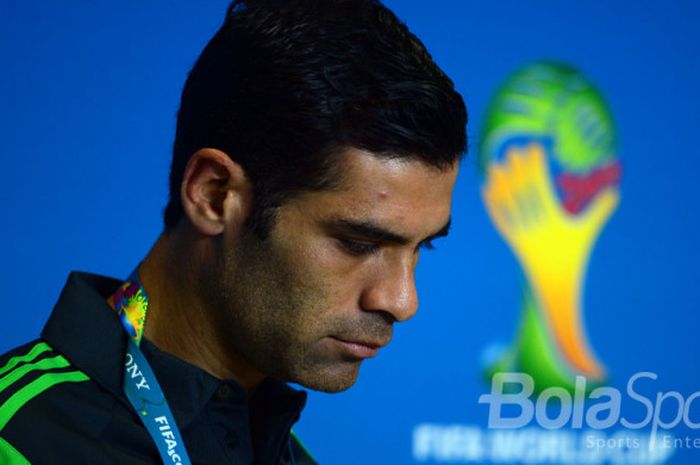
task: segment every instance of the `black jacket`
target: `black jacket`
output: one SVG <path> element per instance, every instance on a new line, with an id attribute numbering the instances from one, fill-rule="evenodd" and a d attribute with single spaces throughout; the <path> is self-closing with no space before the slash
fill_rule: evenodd
<path id="1" fill-rule="evenodd" d="M 107 305 L 106 298 L 118 288 L 120 281 L 84 273 L 72 273 L 39 339 L 16 349 L 0 357 L 0 465 L 11 464 L 121 464 L 162 464 L 156 447 L 122 390 L 123 365 L 127 338 L 114 311 Z M 311 465 L 315 462 L 291 430 L 306 402 L 306 393 L 292 389 L 284 383 L 271 379 L 264 380 L 249 400 L 241 387 L 233 381 L 221 381 L 198 368 L 159 350 L 145 338 L 140 345 L 161 386 L 179 427 L 193 464 Z"/>

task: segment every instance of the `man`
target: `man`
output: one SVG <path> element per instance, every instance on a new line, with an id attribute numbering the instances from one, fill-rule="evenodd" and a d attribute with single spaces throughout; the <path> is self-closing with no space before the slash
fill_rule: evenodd
<path id="1" fill-rule="evenodd" d="M 285 384 L 290 381 L 318 391 L 339 392 L 355 382 L 362 360 L 372 357 L 391 340 L 393 324 L 408 320 L 418 308 L 414 279 L 419 249 L 448 232 L 453 184 L 466 143 L 466 112 L 462 99 L 420 43 L 392 13 L 373 0 L 235 2 L 229 9 L 223 25 L 201 54 L 185 84 L 178 116 L 164 233 L 126 282 L 84 273 L 72 273 L 40 338 L 0 358 L 0 463 L 76 463 L 133 464 L 168 463 L 296 464 L 315 463 L 291 431 L 307 396 Z M 115 222 L 126 222 L 139 212 L 137 207 L 117 213 Z"/>

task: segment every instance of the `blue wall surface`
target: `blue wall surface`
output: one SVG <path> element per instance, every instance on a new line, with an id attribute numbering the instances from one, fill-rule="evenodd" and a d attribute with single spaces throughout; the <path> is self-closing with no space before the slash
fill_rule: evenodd
<path id="1" fill-rule="evenodd" d="M 700 158 L 695 147 L 700 99 L 700 6 L 692 1 L 658 2 L 645 1 L 565 2 L 552 0 L 483 2 L 395 0 L 386 2 L 426 44 L 438 64 L 451 76 L 468 104 L 470 145 L 475 150 L 489 100 L 506 77 L 523 64 L 542 59 L 570 63 L 590 78 L 605 97 L 617 127 L 622 174 L 620 204 L 595 244 L 585 281 L 585 326 L 590 342 L 610 373 L 608 385 L 624 392 L 628 379 L 638 372 L 654 372 L 658 379 L 641 382 L 638 389 L 655 402 L 657 394 L 677 390 L 685 400 L 700 389 L 698 289 L 700 266 L 698 171 Z M 126 277 L 159 235 L 179 95 L 188 70 L 223 18 L 226 2 L 132 2 L 130 9 L 103 2 L 29 2 L 6 0 L 0 3 L 0 157 L 0 207 L 2 211 L 0 293 L 3 297 L 0 353 L 38 336 L 69 271 L 75 269 Z M 495 347 L 506 346 L 516 337 L 520 316 L 522 274 L 514 255 L 492 225 L 479 192 L 482 182 L 473 149 L 464 163 L 455 191 L 452 234 L 422 257 L 417 276 L 422 305 L 415 319 L 396 328 L 394 342 L 377 358 L 364 363 L 358 383 L 347 392 L 334 395 L 312 393 L 297 432 L 322 464 L 502 463 L 698 463 L 700 448 L 675 446 L 658 453 L 609 445 L 597 455 L 584 450 L 585 431 L 568 427 L 549 431 L 533 423 L 507 439 L 487 427 L 488 407 L 477 400 L 491 389 L 482 376 L 484 360 Z M 629 432 L 618 425 L 595 433 L 600 440 L 627 433 L 643 438 L 650 428 Z M 666 432 L 676 438 L 700 438 L 700 432 L 682 423 Z M 642 419 L 641 404 L 623 396 L 623 408 Z M 672 399 L 660 414 L 669 423 L 675 415 Z M 700 423 L 700 400 L 689 409 L 690 419 Z M 133 218 L 115 229 L 114 214 Z M 552 454 L 529 455 L 543 448 Z"/>

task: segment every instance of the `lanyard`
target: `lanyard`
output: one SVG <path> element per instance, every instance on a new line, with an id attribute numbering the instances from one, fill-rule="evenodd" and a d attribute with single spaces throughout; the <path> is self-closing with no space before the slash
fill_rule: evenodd
<path id="1" fill-rule="evenodd" d="M 182 438 L 166 399 L 152 370 L 139 346 L 143 335 L 143 330 L 149 303 L 149 299 L 135 271 L 128 280 L 110 299 L 128 336 L 125 358 L 125 367 L 123 388 L 126 395 L 157 447 L 164 464 L 187 465 L 191 464 Z"/>

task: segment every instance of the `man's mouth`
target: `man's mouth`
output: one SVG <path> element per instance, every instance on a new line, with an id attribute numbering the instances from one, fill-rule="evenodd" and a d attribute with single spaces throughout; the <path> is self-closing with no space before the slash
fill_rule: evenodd
<path id="1" fill-rule="evenodd" d="M 388 344 L 390 340 L 379 341 L 381 340 L 349 340 L 333 337 L 340 345 L 342 347 L 343 351 L 352 356 L 359 359 L 371 358 L 377 355 L 380 349 Z"/>

